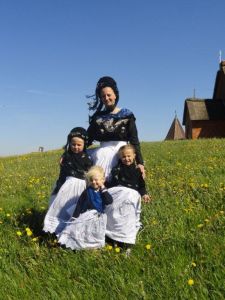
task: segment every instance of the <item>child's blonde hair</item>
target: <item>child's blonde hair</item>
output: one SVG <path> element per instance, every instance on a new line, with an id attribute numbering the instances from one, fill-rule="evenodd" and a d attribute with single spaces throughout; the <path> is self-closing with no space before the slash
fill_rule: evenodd
<path id="1" fill-rule="evenodd" d="M 124 150 L 128 150 L 129 149 L 133 151 L 135 155 L 136 153 L 134 146 L 131 144 L 127 144 L 122 146 L 121 146 L 118 152 L 120 157 L 121 155 Z"/>
<path id="2" fill-rule="evenodd" d="M 104 179 L 105 177 L 104 171 L 102 167 L 95 165 L 97 166 L 92 166 L 86 174 L 86 178 L 88 182 L 89 183 L 94 176 L 98 175 Z"/>

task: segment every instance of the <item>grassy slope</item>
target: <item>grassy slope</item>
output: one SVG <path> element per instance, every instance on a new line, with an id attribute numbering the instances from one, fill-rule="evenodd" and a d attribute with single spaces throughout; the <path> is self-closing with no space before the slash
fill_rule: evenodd
<path id="1" fill-rule="evenodd" d="M 225 253 L 224 249 L 225 241 L 224 229 L 225 211 L 224 205 L 225 191 L 225 140 L 209 140 L 166 142 L 142 143 L 142 149 L 148 174 L 146 182 L 154 200 L 150 205 L 143 205 L 142 216 L 143 227 L 130 257 L 126 258 L 123 253 L 116 253 L 114 249 L 75 252 L 57 247 L 53 237 L 43 235 L 41 230 L 51 188 L 58 174 L 58 163 L 60 151 L 27 155 L 0 159 L 0 266 L 2 271 L 0 275 L 0 299 L 67 299 L 141 299 L 223 299 L 225 295 L 224 281 L 225 275 L 224 263 Z M 26 231 L 29 226 L 32 232 L 32 236 L 27 236 Z M 188 284 L 189 279 L 193 280 L 193 285 Z M 146 249 L 146 245 L 151 245 L 150 250 Z"/>

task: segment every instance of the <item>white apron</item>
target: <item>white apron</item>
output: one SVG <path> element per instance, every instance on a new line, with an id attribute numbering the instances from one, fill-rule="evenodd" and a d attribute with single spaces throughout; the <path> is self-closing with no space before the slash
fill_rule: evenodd
<path id="1" fill-rule="evenodd" d="M 106 236 L 116 241 L 131 244 L 135 244 L 136 238 L 137 233 L 141 226 L 140 220 L 141 206 L 141 196 L 136 190 L 129 188 L 121 186 L 111 188 L 107 190 L 113 198 L 113 203 L 105 207 L 105 212 L 107 216 Z"/>
<path id="2" fill-rule="evenodd" d="M 56 196 L 50 198 L 50 205 L 44 220 L 44 226 L 43 231 L 53 233 L 59 233 L 65 225 L 64 222 L 68 221 L 72 216 L 76 206 L 78 200 L 81 194 L 84 190 L 86 188 L 86 184 L 85 180 L 80 179 L 73 177 L 67 177 L 65 182 L 60 189 Z"/>
<path id="3" fill-rule="evenodd" d="M 106 180 L 110 180 L 110 173 L 112 169 L 118 162 L 119 157 L 118 154 L 120 147 L 127 144 L 125 141 L 112 141 L 108 142 L 101 142 L 99 147 L 92 149 L 88 149 L 87 151 L 88 155 L 90 155 L 93 161 L 94 165 L 96 165 L 100 166 L 104 169 L 105 173 Z"/>
<path id="4" fill-rule="evenodd" d="M 100 214 L 95 210 L 89 210 L 82 214 L 77 218 L 73 218 L 68 222 L 66 222 L 66 225 L 62 232 L 58 236 L 58 242 L 63 245 L 74 250 L 88 249 L 95 248 L 100 248 L 105 246 L 105 240 L 106 220 L 107 218 L 105 214 Z"/>

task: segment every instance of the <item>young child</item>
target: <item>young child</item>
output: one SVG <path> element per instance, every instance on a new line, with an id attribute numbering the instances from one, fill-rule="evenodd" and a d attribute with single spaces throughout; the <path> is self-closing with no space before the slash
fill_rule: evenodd
<path id="1" fill-rule="evenodd" d="M 86 187 L 85 177 L 85 173 L 89 170 L 92 165 L 92 161 L 86 153 L 86 146 L 88 138 L 87 133 L 85 129 L 81 127 L 74 127 L 70 132 L 67 138 L 67 143 L 64 147 L 65 151 L 62 156 L 60 164 L 60 172 L 59 177 L 57 181 L 50 200 L 50 205 L 47 213 L 44 220 L 44 226 L 43 231 L 53 233 L 55 232 L 56 234 L 60 232 L 65 224 L 63 223 L 70 219 L 72 215 L 79 197 L 83 191 Z"/>
<path id="2" fill-rule="evenodd" d="M 80 197 L 73 215 L 73 217 L 67 224 L 63 231 L 60 233 L 58 242 L 63 245 L 74 250 L 78 250 L 90 248 L 99 248 L 104 246 L 105 242 L 106 216 L 104 212 L 106 206 L 112 203 L 112 196 L 108 192 L 104 185 L 105 180 L 104 171 L 100 166 L 93 166 L 87 173 L 86 175 L 88 186 L 83 192 Z"/>
<path id="3" fill-rule="evenodd" d="M 140 221 L 141 203 L 141 196 L 144 202 L 149 202 L 151 199 L 147 193 L 144 180 L 140 169 L 136 166 L 135 159 L 135 150 L 132 144 L 128 144 L 121 147 L 119 151 L 119 159 L 118 165 L 113 168 L 111 174 L 111 181 L 109 184 L 112 188 L 108 189 L 113 198 L 113 204 L 106 209 L 107 220 L 106 236 L 112 240 L 119 242 L 120 245 L 125 246 L 128 244 L 135 244 L 136 236 L 141 225 Z"/>

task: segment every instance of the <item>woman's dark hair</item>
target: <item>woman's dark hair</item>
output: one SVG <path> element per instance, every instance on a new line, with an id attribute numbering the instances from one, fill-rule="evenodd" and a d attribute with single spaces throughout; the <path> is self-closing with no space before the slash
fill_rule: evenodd
<path id="1" fill-rule="evenodd" d="M 78 137 L 84 140 L 84 149 L 85 151 L 88 141 L 88 136 L 87 132 L 84 128 L 80 127 L 76 127 L 74 128 L 70 131 L 70 132 L 67 137 L 67 142 L 65 146 L 64 145 L 64 150 L 67 151 L 69 151 L 70 141 L 71 143 L 72 138 L 77 137 Z"/>
<path id="2" fill-rule="evenodd" d="M 108 87 L 112 88 L 116 96 L 116 99 L 115 104 L 116 106 L 119 100 L 119 92 L 116 81 L 111 77 L 107 76 L 104 76 L 99 79 L 96 86 L 95 94 L 87 97 L 88 98 L 92 99 L 93 101 L 88 103 L 89 107 L 89 110 L 93 110 L 95 111 L 93 115 L 89 117 L 89 121 L 93 120 L 92 119 L 97 113 L 101 111 L 103 107 L 103 103 L 101 101 L 101 91 L 103 88 Z"/>

